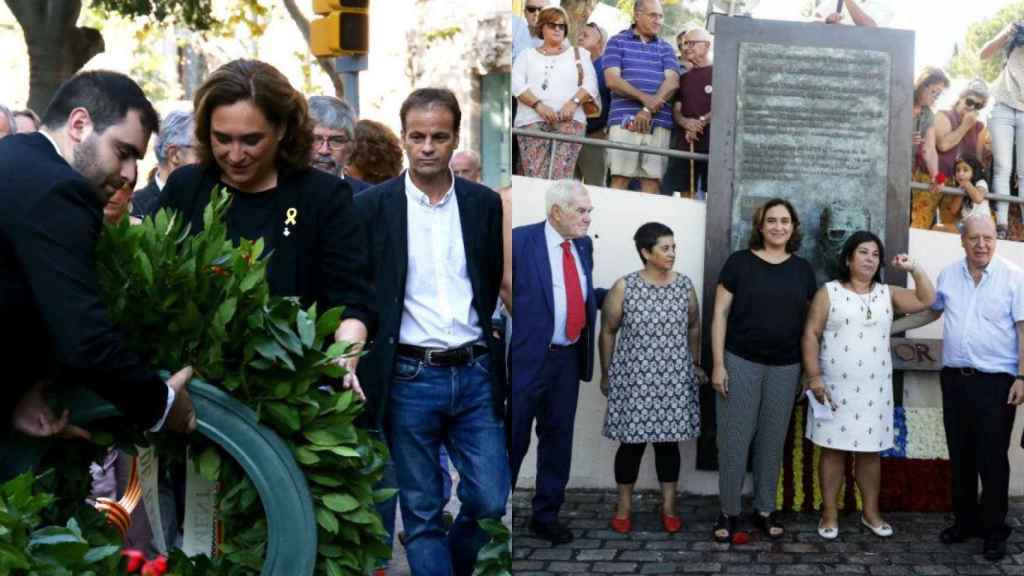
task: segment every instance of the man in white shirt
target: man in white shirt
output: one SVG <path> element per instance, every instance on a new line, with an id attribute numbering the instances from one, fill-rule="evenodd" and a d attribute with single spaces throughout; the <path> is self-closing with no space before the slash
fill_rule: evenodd
<path id="1" fill-rule="evenodd" d="M 493 335 L 491 321 L 502 280 L 502 210 L 499 196 L 487 187 L 454 176 L 449 165 L 457 146 L 461 112 L 455 96 L 447 89 L 426 88 L 414 91 L 401 106 L 402 142 L 408 159 L 409 171 L 357 195 L 355 207 L 367 225 L 371 278 L 378 317 L 378 332 L 367 356 L 359 363 L 359 377 L 368 396 L 370 427 L 385 430 L 395 467 L 401 501 L 407 554 L 413 576 L 471 575 L 477 553 L 488 538 L 478 526 L 479 519 L 503 517 L 510 484 L 503 421 L 505 390 L 503 349 Z M 438 457 L 443 444 L 460 476 L 460 513 L 448 531 L 442 523 L 443 483 Z"/>
<path id="2" fill-rule="evenodd" d="M 952 472 L 951 479 L 955 523 L 941 532 L 940 540 L 948 545 L 974 537 L 984 538 L 983 553 L 988 560 L 997 561 L 1004 557 L 1010 529 L 1006 524 L 1010 468 L 1007 454 L 1017 406 L 1024 402 L 1024 272 L 1014 264 L 996 256 L 996 227 L 989 215 L 978 215 L 965 219 L 961 238 L 966 257 L 951 264 L 941 272 L 936 283 L 937 296 L 931 310 L 920 314 L 900 330 L 943 317 L 943 368 L 940 375 L 943 400 L 943 416 Z M 982 487 L 981 497 L 978 490 L 979 476 Z"/>

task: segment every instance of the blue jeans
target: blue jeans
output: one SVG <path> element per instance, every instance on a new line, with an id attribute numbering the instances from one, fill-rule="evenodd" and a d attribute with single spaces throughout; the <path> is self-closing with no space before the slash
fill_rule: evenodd
<path id="1" fill-rule="evenodd" d="M 1012 169 L 1016 166 L 1017 173 L 1018 195 L 1024 194 L 1024 111 L 1020 111 L 1001 103 L 995 103 L 989 118 L 989 129 L 992 141 L 993 161 L 993 172 L 992 193 L 1010 195 L 1010 180 Z M 1005 226 L 1008 222 L 1009 206 L 1007 202 L 993 202 L 997 211 L 997 222 Z"/>
<path id="2" fill-rule="evenodd" d="M 444 445 L 441 445 L 440 450 L 439 465 L 442 472 L 444 501 L 447 503 L 451 499 L 452 493 L 452 479 L 450 474 L 449 459 Z"/>
<path id="3" fill-rule="evenodd" d="M 487 542 L 487 535 L 479 528 L 478 520 L 486 518 L 501 519 L 511 486 L 503 427 L 492 406 L 492 366 L 489 356 L 483 356 L 464 366 L 445 368 L 427 366 L 420 361 L 398 356 L 394 365 L 394 375 L 389 397 L 387 430 L 399 486 L 407 556 L 413 576 L 471 576 L 479 548 Z M 445 503 L 442 470 L 438 464 L 441 444 L 445 446 L 453 465 L 461 476 L 457 491 L 460 502 L 460 512 L 447 534 L 441 517 Z"/>

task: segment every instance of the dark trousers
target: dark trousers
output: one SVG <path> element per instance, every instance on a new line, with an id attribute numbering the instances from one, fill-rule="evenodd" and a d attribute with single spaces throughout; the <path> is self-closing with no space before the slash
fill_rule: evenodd
<path id="1" fill-rule="evenodd" d="M 678 190 L 684 198 L 690 195 L 690 160 L 670 157 L 665 175 L 662 180 L 660 193 L 666 195 L 671 195 Z M 694 161 L 695 172 L 694 177 L 694 199 L 705 199 L 708 187 L 708 162 Z"/>
<path id="2" fill-rule="evenodd" d="M 579 388 L 580 365 L 578 345 L 547 352 L 539 379 L 511 392 L 510 414 L 511 441 L 510 459 L 514 487 L 523 460 L 529 447 L 535 419 L 538 440 L 537 453 L 537 472 L 533 505 L 533 520 L 539 523 L 549 523 L 557 520 L 570 472 L 574 424 Z"/>
<path id="3" fill-rule="evenodd" d="M 1010 375 L 975 372 L 967 375 L 963 369 L 946 367 L 941 372 L 940 378 L 943 400 L 943 417 L 951 464 L 953 507 L 957 524 L 963 529 L 987 538 L 1004 539 L 1010 534 L 1004 520 L 1007 514 L 1010 467 L 1007 453 L 1016 410 L 1015 406 L 1007 405 L 1007 399 L 1014 377 Z M 978 498 L 978 481 L 980 475 L 982 494 Z"/>

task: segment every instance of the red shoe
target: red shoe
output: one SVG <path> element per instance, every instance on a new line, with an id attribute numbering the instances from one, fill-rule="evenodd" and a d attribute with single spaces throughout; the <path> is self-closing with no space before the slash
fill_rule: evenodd
<path id="1" fill-rule="evenodd" d="M 631 518 L 626 518 L 622 519 L 615 517 L 613 517 L 610 522 L 611 529 L 616 532 L 622 534 L 630 533 L 632 529 L 631 522 Z"/>
<path id="2" fill-rule="evenodd" d="M 681 517 L 676 516 L 672 516 L 662 513 L 661 516 L 662 523 L 664 530 L 668 533 L 676 533 L 680 531 L 682 527 Z"/>

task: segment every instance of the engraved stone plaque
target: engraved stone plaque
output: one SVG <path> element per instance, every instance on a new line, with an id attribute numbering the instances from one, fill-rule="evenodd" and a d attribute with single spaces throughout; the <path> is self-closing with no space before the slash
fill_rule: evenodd
<path id="1" fill-rule="evenodd" d="M 822 281 L 826 278 L 818 240 L 829 233 L 820 229 L 823 209 L 858 197 L 871 216 L 863 223 L 880 236 L 884 236 L 885 220 L 886 167 L 888 156 L 889 87 L 891 65 L 888 53 L 877 51 L 744 42 L 739 45 L 736 103 L 735 173 L 730 244 L 733 250 L 744 248 L 750 233 L 752 211 L 766 199 L 778 196 L 790 199 L 798 208 L 804 236 L 801 254 L 813 262 Z"/>

